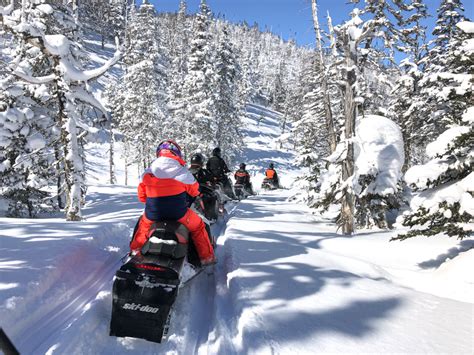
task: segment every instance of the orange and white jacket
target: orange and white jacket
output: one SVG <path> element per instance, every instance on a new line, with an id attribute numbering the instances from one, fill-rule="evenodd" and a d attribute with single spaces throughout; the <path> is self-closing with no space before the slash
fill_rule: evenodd
<path id="1" fill-rule="evenodd" d="M 184 216 L 187 211 L 189 204 L 190 197 L 195 197 L 199 195 L 199 185 L 193 176 L 185 166 L 185 162 L 178 157 L 165 151 L 160 153 L 160 157 L 153 161 L 150 167 L 144 174 L 141 182 L 138 187 L 138 196 L 140 201 L 145 203 L 145 214 L 147 218 L 154 221 L 163 220 L 177 220 Z"/>

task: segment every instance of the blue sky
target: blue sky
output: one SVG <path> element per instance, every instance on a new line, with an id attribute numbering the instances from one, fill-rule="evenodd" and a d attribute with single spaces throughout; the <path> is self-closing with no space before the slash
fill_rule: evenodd
<path id="1" fill-rule="evenodd" d="M 314 45 L 314 34 L 312 29 L 311 0 L 206 0 L 215 16 L 223 16 L 228 20 L 235 23 L 245 21 L 251 25 L 256 21 L 262 29 L 269 28 L 274 33 L 280 35 L 285 39 L 295 38 L 299 45 Z M 322 26 L 326 26 L 326 11 L 330 12 L 334 25 L 338 24 L 349 18 L 350 11 L 354 6 L 346 0 L 318 0 L 319 15 Z M 179 0 L 150 0 L 159 12 L 177 12 Z M 464 0 L 465 16 L 473 20 L 474 0 Z M 200 0 L 188 0 L 188 12 L 193 13 L 198 11 Z M 426 0 L 430 13 L 435 16 L 436 9 L 441 0 Z M 428 27 L 433 26 L 435 18 L 428 20 Z"/>

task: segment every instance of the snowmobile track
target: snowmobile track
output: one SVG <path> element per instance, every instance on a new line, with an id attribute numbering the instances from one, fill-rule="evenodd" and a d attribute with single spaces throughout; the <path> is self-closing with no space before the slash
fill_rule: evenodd
<path id="1" fill-rule="evenodd" d="M 121 260 L 116 255 L 112 255 L 104 261 L 101 266 L 79 283 L 73 288 L 68 290 L 64 296 L 54 303 L 54 300 L 49 300 L 53 303 L 46 312 L 43 308 L 38 308 L 36 312 L 31 313 L 24 322 L 28 322 L 25 327 L 21 326 L 23 322 L 19 322 L 19 334 L 15 334 L 15 339 L 21 339 L 17 344 L 23 354 L 38 353 L 45 353 L 52 344 L 47 340 L 60 338 L 60 332 L 66 329 L 86 311 L 86 305 L 93 301 L 101 290 L 110 290 L 109 284 L 111 284 L 114 273 L 121 263 Z"/>

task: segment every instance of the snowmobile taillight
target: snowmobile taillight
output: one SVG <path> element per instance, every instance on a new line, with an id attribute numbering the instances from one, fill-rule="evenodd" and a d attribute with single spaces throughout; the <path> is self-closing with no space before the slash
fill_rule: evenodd
<path id="1" fill-rule="evenodd" d="M 135 266 L 138 268 L 149 270 L 160 271 L 165 270 L 164 268 L 156 266 L 144 264 L 136 264 Z"/>

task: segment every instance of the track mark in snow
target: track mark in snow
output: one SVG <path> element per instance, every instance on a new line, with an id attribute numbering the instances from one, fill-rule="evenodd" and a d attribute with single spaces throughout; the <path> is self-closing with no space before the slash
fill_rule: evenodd
<path id="1" fill-rule="evenodd" d="M 75 253 L 65 257 L 62 261 L 66 262 L 69 256 L 75 259 L 73 263 L 68 266 L 64 273 L 59 273 L 60 279 L 55 280 L 50 287 L 51 291 L 44 300 L 44 304 L 36 308 L 34 298 L 27 306 L 30 310 L 29 314 L 24 314 L 22 320 L 18 319 L 12 333 L 13 337 L 22 353 L 32 353 L 45 352 L 52 349 L 49 340 L 61 339 L 61 332 L 71 327 L 74 322 L 84 314 L 87 309 L 103 290 L 111 288 L 112 278 L 120 263 L 120 259 L 115 253 L 107 258 L 102 262 L 98 262 L 95 268 L 86 268 L 88 275 L 79 282 L 77 273 L 84 269 L 84 265 L 81 265 L 81 261 L 90 261 L 90 248 L 84 248 L 79 254 Z M 102 260 L 105 254 L 101 252 L 96 255 L 96 260 Z"/>

